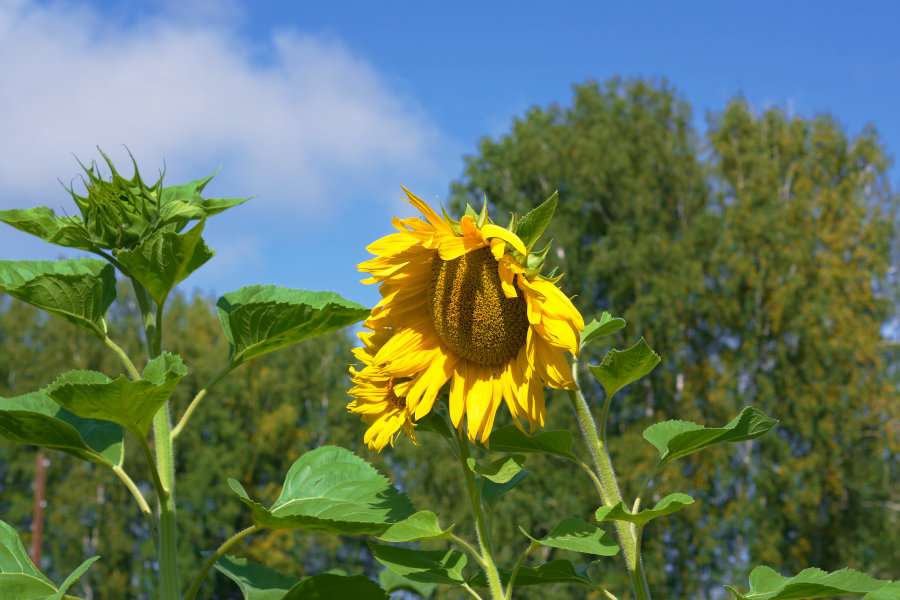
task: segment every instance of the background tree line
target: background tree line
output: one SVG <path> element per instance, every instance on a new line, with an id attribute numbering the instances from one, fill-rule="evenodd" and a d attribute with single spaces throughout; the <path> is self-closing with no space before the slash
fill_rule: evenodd
<path id="1" fill-rule="evenodd" d="M 572 105 L 532 109 L 498 140 L 484 138 L 451 192 L 455 212 L 466 200 L 479 208 L 485 196 L 498 223 L 510 212 L 523 214 L 558 188 L 558 213 L 548 233 L 555 241 L 549 263 L 566 274 L 562 284 L 588 320 L 606 309 L 630 324 L 614 341 L 620 348 L 643 335 L 664 361 L 614 407 L 610 443 L 626 495 L 632 495 L 651 466 L 654 451 L 639 433 L 653 422 L 676 417 L 721 426 L 750 403 L 781 421 L 775 433 L 753 443 L 712 450 L 656 476 L 651 492 L 685 491 L 701 501 L 689 510 L 652 523 L 645 536 L 647 572 L 656 597 L 724 598 L 721 584 L 744 580 L 751 567 L 762 562 L 794 573 L 807 565 L 832 570 L 849 565 L 882 578 L 900 578 L 900 544 L 888 532 L 900 529 L 900 423 L 893 343 L 881 333 L 895 315 L 899 295 L 892 278 L 897 198 L 887 180 L 888 158 L 873 129 L 852 137 L 831 117 L 795 118 L 776 108 L 755 112 L 739 97 L 708 119 L 703 137 L 696 130 L 689 105 L 666 83 L 615 80 L 575 87 Z M 227 488 L 225 478 L 233 477 L 272 500 L 288 467 L 302 453 L 321 444 L 342 444 L 370 460 L 411 495 L 415 504 L 465 520 L 464 507 L 456 505 L 457 466 L 429 434 L 419 435 L 420 449 L 403 439 L 395 450 L 372 456 L 361 443 L 363 426 L 345 411 L 352 338 L 336 333 L 260 358 L 217 385 L 179 441 L 179 518 L 189 526 L 180 540 L 183 561 L 200 561 L 200 552 L 250 523 L 248 514 Z M 87 554 L 104 556 L 88 573 L 82 595 L 91 599 L 149 594 L 141 584 L 152 565 L 153 549 L 132 498 L 107 473 L 58 453 L 49 454 L 44 571 L 57 582 Z M 115 357 L 90 335 L 8 298 L 0 300 L 0 396 L 7 397 L 42 388 L 68 368 L 96 369 L 114 376 L 121 371 Z M 492 526 L 502 539 L 516 539 L 518 524 L 535 535 L 547 533 L 560 513 L 579 513 L 588 520 L 599 502 L 588 482 L 562 462 L 529 459 L 530 477 L 504 499 Z M 288 574 L 311 574 L 335 567 L 374 575 L 378 570 L 361 539 L 268 531 L 253 537 L 239 552 Z M 167 314 L 172 350 L 185 358 L 192 384 L 179 386 L 175 415 L 224 361 L 228 350 L 209 297 L 179 295 Z M 26 533 L 30 524 L 34 451 L 0 441 L 0 517 Z M 136 306 L 124 290 L 110 319 L 132 356 L 140 356 Z M 548 428 L 576 429 L 564 394 L 549 395 Z M 563 587 L 525 591 L 528 598 L 586 598 L 584 589 Z M 232 583 L 216 576 L 202 591 L 205 598 L 240 598 Z M 611 583 L 621 576 L 616 562 L 594 568 Z M 508 563 L 522 548 L 512 543 L 500 553 Z M 588 394 L 603 399 L 599 386 Z"/>

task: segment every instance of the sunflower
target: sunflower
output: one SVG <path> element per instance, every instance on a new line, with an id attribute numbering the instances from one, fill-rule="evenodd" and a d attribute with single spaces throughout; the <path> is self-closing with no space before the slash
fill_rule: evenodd
<path id="1" fill-rule="evenodd" d="M 355 386 L 348 392 L 356 398 L 347 406 L 349 411 L 361 415 L 362 421 L 370 426 L 363 438 L 369 449 L 379 452 L 389 443 L 393 446 L 395 434 L 402 428 L 415 444 L 414 427 L 403 396 L 398 396 L 394 377 L 372 366 L 372 359 L 380 346 L 389 338 L 391 332 L 383 330 L 376 332 L 363 332 L 358 334 L 365 347 L 353 349 L 356 357 L 365 365 L 361 371 L 350 367 L 351 378 Z"/>
<path id="2" fill-rule="evenodd" d="M 521 421 L 528 422 L 531 433 L 545 422 L 544 385 L 560 389 L 575 389 L 565 352 L 578 354 L 579 332 L 585 328 L 582 317 L 552 279 L 540 275 L 540 268 L 548 248 L 535 254 L 516 233 L 516 220 L 506 229 L 491 222 L 485 207 L 479 215 L 469 209 L 459 222 L 438 214 L 404 187 L 408 200 L 425 218 L 392 219 L 397 231 L 366 247 L 375 257 L 359 265 L 359 270 L 372 275 L 362 283 L 379 283 L 382 298 L 363 326 L 386 338 L 366 354 L 373 376 L 392 381 L 394 390 L 399 390 L 408 416 L 417 421 L 429 413 L 443 385 L 449 381 L 449 415 L 455 427 L 460 428 L 465 414 L 469 440 L 487 442 L 501 401 L 505 402 L 517 426 L 524 431 Z M 379 384 L 358 381 L 352 393 L 359 403 L 362 394 L 374 393 Z M 537 236 L 529 235 L 531 246 Z"/>

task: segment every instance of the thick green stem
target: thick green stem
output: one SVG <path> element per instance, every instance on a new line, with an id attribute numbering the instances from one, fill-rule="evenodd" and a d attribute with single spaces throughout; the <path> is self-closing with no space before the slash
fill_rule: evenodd
<path id="1" fill-rule="evenodd" d="M 174 459 L 168 401 L 156 414 L 153 420 L 156 454 L 156 464 L 164 493 L 159 495 L 160 527 L 160 540 L 158 551 L 160 574 L 161 596 L 163 600 L 176 600 L 181 598 L 178 585 L 177 546 L 177 535 L 174 484 Z"/>
<path id="2" fill-rule="evenodd" d="M 475 481 L 474 476 L 467 463 L 469 457 L 468 446 L 468 441 L 459 433 L 459 450 L 458 457 L 463 473 L 472 507 L 476 530 L 476 535 L 480 550 L 482 566 L 486 576 L 492 600 L 504 600 L 504 596 L 500 577 L 496 565 L 492 546 L 486 526 L 480 498 Z"/>
<path id="3" fill-rule="evenodd" d="M 212 556 L 208 558 L 203 567 L 195 579 L 185 596 L 183 600 L 193 600 L 199 590 L 201 584 L 208 573 L 217 561 L 222 556 L 232 547 L 248 535 L 260 530 L 260 527 L 253 525 L 235 534 L 221 545 Z"/>
<path id="4" fill-rule="evenodd" d="M 590 449 L 601 485 L 601 497 L 605 506 L 613 506 L 622 501 L 621 494 L 605 441 L 605 427 L 610 398 L 607 398 L 602 414 L 601 423 L 602 431 L 598 431 L 587 403 L 579 388 L 575 391 L 569 390 L 569 397 L 585 438 Z M 640 555 L 640 544 L 635 531 L 627 521 L 614 521 L 631 582 L 638 600 L 650 600 L 650 594 Z M 572 365 L 573 380 L 578 383 L 577 360 Z"/>

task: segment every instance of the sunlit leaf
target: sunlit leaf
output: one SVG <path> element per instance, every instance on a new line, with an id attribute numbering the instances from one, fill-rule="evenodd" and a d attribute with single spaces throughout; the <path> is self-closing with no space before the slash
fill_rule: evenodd
<path id="1" fill-rule="evenodd" d="M 68 589 L 99 557 L 92 557 L 83 562 L 63 583 L 59 589 L 33 565 L 16 531 L 5 522 L 0 521 L 0 596 L 5 600 L 61 600 Z"/>
<path id="2" fill-rule="evenodd" d="M 175 224 L 174 231 L 180 231 L 189 221 L 199 219 L 217 214 L 227 209 L 241 204 L 250 198 L 238 198 L 218 199 L 204 198 L 200 195 L 203 189 L 213 177 L 215 173 L 207 177 L 181 185 L 169 186 L 163 188 L 160 195 L 160 220 L 162 225 Z"/>
<path id="3" fill-rule="evenodd" d="M 61 318 L 102 338 L 106 336 L 106 314 L 116 295 L 116 283 L 114 269 L 110 264 L 98 259 L 81 258 L 57 261 L 0 261 L 0 291 Z"/>
<path id="4" fill-rule="evenodd" d="M 392 524 L 404 520 L 415 512 L 408 498 L 391 485 L 389 481 L 364 460 L 344 448 L 325 446 L 308 452 L 296 460 L 287 474 L 281 495 L 269 509 L 251 500 L 239 482 L 229 478 L 229 486 L 252 511 L 257 525 L 273 528 L 294 528 L 338 534 L 381 534 Z"/>
<path id="5" fill-rule="evenodd" d="M 466 555 L 456 550 L 448 550 L 426 551 L 394 546 L 373 544 L 369 544 L 377 561 L 394 572 L 410 580 L 425 583 L 434 583 L 456 585 L 461 585 L 464 581 L 462 571 L 467 561 Z"/>
<path id="6" fill-rule="evenodd" d="M 0 398 L 0 434 L 14 442 L 59 450 L 88 461 L 109 466 L 122 465 L 124 430 L 118 425 L 108 421 L 81 418 L 64 409 L 50 398 L 44 391 L 39 391 L 11 398 Z"/>
<path id="7" fill-rule="evenodd" d="M 660 358 L 646 343 L 643 338 L 639 342 L 627 350 L 621 351 L 613 349 L 606 354 L 600 365 L 589 365 L 589 370 L 602 385 L 608 397 L 612 396 L 620 389 L 649 373 L 660 362 Z"/>
<path id="8" fill-rule="evenodd" d="M 601 522 L 618 520 L 643 525 L 655 518 L 673 513 L 693 503 L 694 499 L 684 493 L 673 493 L 664 497 L 651 509 L 642 510 L 633 515 L 622 501 L 612 507 L 608 506 L 599 507 L 595 514 L 597 520 Z"/>
<path id="9" fill-rule="evenodd" d="M 243 558 L 235 558 L 225 554 L 216 561 L 214 567 L 237 584 L 243 594 L 245 600 L 282 600 L 287 592 L 299 581 L 295 578 L 281 574 L 263 565 L 252 563 Z"/>
<path id="10" fill-rule="evenodd" d="M 529 212 L 519 220 L 516 233 L 529 251 L 543 233 L 551 221 L 556 209 L 558 198 L 558 192 L 554 191 L 552 195 L 540 205 Z"/>
<path id="11" fill-rule="evenodd" d="M 87 250 L 94 250 L 97 246 L 91 241 L 80 217 L 57 217 L 52 209 L 45 207 L 36 207 L 28 209 L 18 209 L 0 210 L 0 221 L 20 230 L 38 237 L 50 243 L 73 248 Z"/>
<path id="12" fill-rule="evenodd" d="M 495 508 L 501 496 L 515 487 L 529 475 L 531 471 L 521 470 L 511 479 L 503 483 L 495 483 L 489 480 L 484 480 L 481 489 L 481 497 L 491 511 Z"/>
<path id="13" fill-rule="evenodd" d="M 734 443 L 759 438 L 770 430 L 777 424 L 777 420 L 771 418 L 753 407 L 747 407 L 738 416 L 725 426 L 720 428 L 709 428 L 690 422 L 675 420 L 658 423 L 647 428 L 643 433 L 644 438 L 656 447 L 661 454 L 660 465 L 664 464 L 711 446 L 726 443 Z"/>
<path id="14" fill-rule="evenodd" d="M 216 306 L 227 338 L 231 346 L 230 364 L 233 368 L 252 358 L 307 339 L 328 333 L 360 321 L 369 315 L 369 310 L 332 292 L 314 292 L 267 286 L 251 286 L 226 294 L 219 299 Z"/>
<path id="15" fill-rule="evenodd" d="M 467 464 L 472 471 L 488 480 L 498 484 L 502 484 L 509 481 L 522 470 L 525 461 L 525 457 L 520 455 L 510 455 L 498 459 L 485 466 L 481 466 L 472 458 L 468 459 Z"/>
<path id="16" fill-rule="evenodd" d="M 612 317 L 609 312 L 604 311 L 599 321 L 595 319 L 585 325 L 584 331 L 581 333 L 580 347 L 583 347 L 592 340 L 612 334 L 626 326 L 624 319 Z"/>
<path id="17" fill-rule="evenodd" d="M 392 524 L 378 539 L 387 542 L 409 542 L 427 539 L 444 538 L 449 537 L 454 525 L 444 529 L 440 527 L 438 518 L 433 512 L 425 510 L 418 512 L 399 522 Z"/>
<path id="18" fill-rule="evenodd" d="M 282 600 L 389 600 L 387 594 L 373 581 L 362 575 L 350 576 L 345 576 L 327 573 L 323 573 L 302 580 L 289 590 Z"/>
<path id="19" fill-rule="evenodd" d="M 491 450 L 502 452 L 541 453 L 555 455 L 578 462 L 578 458 L 572 453 L 573 439 L 571 433 L 565 430 L 547 431 L 532 436 L 524 433 L 514 426 L 509 425 L 495 431 L 490 437 L 490 446 Z"/>
<path id="20" fill-rule="evenodd" d="M 545 537 L 540 539 L 534 538 L 523 529 L 519 528 L 528 538 L 541 545 L 579 552 L 605 556 L 613 556 L 618 552 L 619 548 L 615 541 L 603 530 L 578 518 L 566 518 Z"/>
<path id="21" fill-rule="evenodd" d="M 156 413 L 169 397 L 180 379 L 187 373 L 180 357 L 165 352 L 151 361 L 145 368 L 140 380 L 132 381 L 123 376 L 111 381 L 105 374 L 92 371 L 71 371 L 62 375 L 47 388 L 46 393 L 65 409 L 85 419 L 100 419 L 117 423 L 138 436 L 146 436 Z"/>
<path id="22" fill-rule="evenodd" d="M 413 581 L 400 575 L 389 569 L 383 569 L 378 575 L 378 582 L 381 588 L 389 594 L 402 590 L 414 593 L 424 598 L 430 598 L 433 594 L 437 584 L 419 582 Z"/>
<path id="23" fill-rule="evenodd" d="M 568 560 L 560 559 L 551 561 L 537 567 L 521 567 L 513 584 L 516 587 L 557 583 L 596 586 L 586 573 L 591 564 L 576 567 Z M 484 573 L 480 572 L 468 581 L 471 587 L 487 588 L 487 582 Z M 508 583 L 511 571 L 504 569 L 499 569 L 501 581 L 504 586 Z"/>
<path id="24" fill-rule="evenodd" d="M 745 596 L 730 586 L 726 586 L 738 600 L 787 600 L 826 597 L 844 594 L 865 594 L 862 600 L 900 600 L 900 582 L 893 582 L 875 579 L 852 569 L 844 569 L 830 573 L 816 568 L 805 569 L 793 578 L 784 577 L 769 567 L 759 566 L 752 571 L 749 578 L 750 589 Z"/>
<path id="25" fill-rule="evenodd" d="M 131 250 L 122 251 L 115 255 L 117 260 L 128 270 L 129 274 L 142 284 L 157 303 L 162 304 L 174 286 L 208 261 L 214 254 L 200 237 L 206 220 L 202 220 L 187 232 L 182 234 L 166 231 L 156 231 Z"/>

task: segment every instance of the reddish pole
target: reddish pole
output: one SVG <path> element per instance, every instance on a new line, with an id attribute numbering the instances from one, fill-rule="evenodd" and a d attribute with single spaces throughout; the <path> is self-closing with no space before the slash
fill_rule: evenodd
<path id="1" fill-rule="evenodd" d="M 33 534 L 30 555 L 33 563 L 39 570 L 41 561 L 43 536 L 45 497 L 45 470 L 46 462 L 42 450 L 38 450 L 36 462 L 34 507 L 32 529 Z"/>

